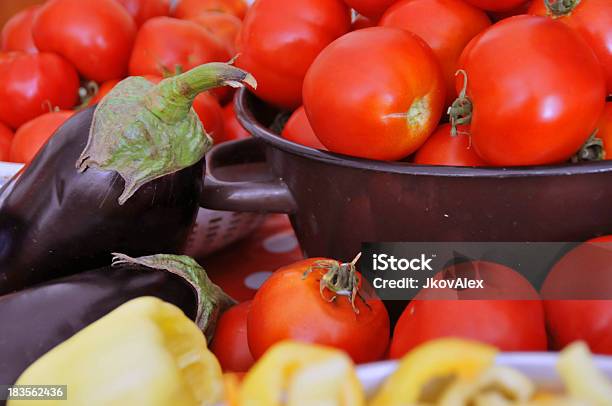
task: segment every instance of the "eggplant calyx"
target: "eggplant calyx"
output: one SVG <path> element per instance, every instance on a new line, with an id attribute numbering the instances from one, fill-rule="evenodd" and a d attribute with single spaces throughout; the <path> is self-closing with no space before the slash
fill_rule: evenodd
<path id="1" fill-rule="evenodd" d="M 113 253 L 112 266 L 116 266 L 124 264 L 133 264 L 142 266 L 151 269 L 162 270 L 178 275 L 184 279 L 192 286 L 196 293 L 197 299 L 197 314 L 195 322 L 210 342 L 213 336 L 217 322 L 223 312 L 237 303 L 235 300 L 228 295 L 218 286 L 209 279 L 206 272 L 195 260 L 188 256 L 162 254 L 133 258 L 121 253 Z"/>
<path id="2" fill-rule="evenodd" d="M 206 132 L 192 107 L 195 97 L 200 93 L 213 88 L 227 85 L 231 86 L 256 85 L 255 79 L 248 73 L 231 65 L 222 63 L 211 63 L 198 66 L 185 73 L 166 79 L 155 85 L 142 77 L 130 77 L 117 84 L 98 105 L 94 113 L 87 144 L 76 163 L 77 168 L 81 173 L 89 167 L 116 171 L 126 182 L 118 201 L 122 206 L 140 187 L 153 180 L 174 173 L 198 163 L 212 146 L 212 140 Z"/>

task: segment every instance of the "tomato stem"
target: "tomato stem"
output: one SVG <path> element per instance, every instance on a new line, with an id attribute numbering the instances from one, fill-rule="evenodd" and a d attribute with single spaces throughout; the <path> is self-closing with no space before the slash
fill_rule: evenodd
<path id="1" fill-rule="evenodd" d="M 598 130 L 596 129 L 587 140 L 578 152 L 572 157 L 571 161 L 575 163 L 593 161 L 598 161 L 606 159 L 606 156 L 603 141 L 601 138 L 597 137 Z"/>
<path id="2" fill-rule="evenodd" d="M 359 315 L 359 310 L 355 304 L 355 301 L 358 296 L 369 308 L 369 306 L 359 291 L 359 280 L 356 269 L 356 264 L 362 254 L 360 252 L 350 263 L 343 263 L 333 260 L 326 260 L 316 261 L 304 274 L 304 279 L 312 272 L 316 270 L 322 270 L 326 273 L 321 277 L 320 284 L 320 296 L 329 302 L 335 301 L 339 295 L 347 297 L 355 313 Z M 334 295 L 328 300 L 324 293 L 325 289 L 332 291 Z"/>
<path id="3" fill-rule="evenodd" d="M 457 126 L 468 124 L 471 122 L 473 106 L 471 101 L 467 96 L 468 77 L 466 70 L 460 69 L 455 74 L 455 76 L 462 74 L 464 78 L 463 87 L 458 97 L 449 108 L 447 113 L 450 117 L 451 125 L 451 136 L 456 137 L 458 134 Z"/>
<path id="4" fill-rule="evenodd" d="M 577 7 L 581 0 L 544 0 L 545 5 L 549 15 L 555 17 L 559 17 L 570 14 L 573 10 Z"/>

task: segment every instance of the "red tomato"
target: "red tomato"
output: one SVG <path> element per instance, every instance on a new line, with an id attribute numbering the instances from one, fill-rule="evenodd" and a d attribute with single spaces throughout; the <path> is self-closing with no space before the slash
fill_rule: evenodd
<path id="1" fill-rule="evenodd" d="M 399 29 L 384 27 L 375 27 L 351 32 L 332 43 L 317 58 L 309 70 L 304 82 L 304 106 L 313 129 L 319 139 L 330 151 L 372 159 L 393 160 L 404 158 L 420 147 L 437 126 L 443 109 L 445 93 L 443 77 L 438 63 L 431 49 L 418 36 Z M 367 53 L 367 64 L 363 61 Z"/>
<path id="2" fill-rule="evenodd" d="M 495 346 L 504 351 L 547 351 L 547 339 L 543 306 L 536 291 L 526 279 L 512 269 L 498 264 L 480 261 L 456 265 L 455 269 L 463 272 L 466 266 L 475 267 L 480 278 L 484 279 L 484 289 L 475 297 L 464 296 L 464 292 L 447 289 L 423 289 L 403 312 L 395 327 L 390 349 L 390 358 L 399 358 L 420 344 L 433 339 L 444 337 L 457 337 L 481 341 Z M 503 300 L 509 297 L 526 300 Z M 502 287 L 498 292 L 497 287 Z"/>
<path id="3" fill-rule="evenodd" d="M 40 7 L 41 6 L 36 5 L 27 8 L 16 14 L 5 24 L 0 35 L 1 51 L 22 51 L 32 53 L 38 52 L 33 40 L 32 29 L 34 19 Z"/>
<path id="4" fill-rule="evenodd" d="M 608 160 L 612 159 L 612 102 L 608 102 L 605 107 L 604 112 L 601 117 L 598 124 L 597 129 L 598 127 L 597 137 L 603 141 L 605 153 Z"/>
<path id="5" fill-rule="evenodd" d="M 234 108 L 234 103 L 230 103 L 223 108 L 224 124 L 225 136 L 223 140 L 217 140 L 216 139 L 217 143 L 224 141 L 236 140 L 248 138 L 251 136 L 248 132 L 239 122 L 236 115 Z"/>
<path id="6" fill-rule="evenodd" d="M 396 0 L 344 0 L 346 4 L 357 11 L 358 13 L 367 17 L 376 19 L 380 17 Z"/>
<path id="7" fill-rule="evenodd" d="M 377 25 L 377 21 L 361 15 L 357 15 L 353 20 L 351 28 L 351 32 L 352 31 L 360 29 L 373 27 Z"/>
<path id="8" fill-rule="evenodd" d="M 53 52 L 63 56 L 74 65 L 83 76 L 98 83 L 113 79 L 119 79 L 126 76 L 129 58 L 136 33 L 136 27 L 134 21 L 128 13 L 120 4 L 113 0 L 98 0 L 94 1 L 72 0 L 49 0 L 41 8 L 35 20 L 33 28 L 33 35 L 35 43 L 39 50 Z"/>
<path id="9" fill-rule="evenodd" d="M 612 94 L 612 2 L 609 0 L 592 0 L 572 1 L 568 2 L 564 1 L 557 1 L 561 9 L 556 11 L 547 9 L 543 0 L 534 0 L 529 9 L 529 14 L 542 15 L 549 15 L 558 20 L 565 23 L 581 35 L 589 44 L 595 53 L 605 73 L 607 85 L 607 90 L 608 94 Z"/>
<path id="10" fill-rule="evenodd" d="M 217 324 L 214 337 L 211 343 L 210 348 L 217 358 L 222 368 L 226 372 L 247 372 L 253 364 L 254 360 L 251 354 L 248 346 L 247 331 L 247 316 L 249 312 L 251 301 L 247 301 L 234 306 L 222 314 Z"/>
<path id="11" fill-rule="evenodd" d="M 595 55 L 581 38 L 565 25 L 543 17 L 527 16 L 516 16 L 496 24 L 473 39 L 462 54 L 459 67 L 467 73 L 467 95 L 471 102 L 471 136 L 476 152 L 488 163 L 498 166 L 537 165 L 563 162 L 577 152 L 593 131 L 605 104 L 605 81 Z M 461 87 L 464 80 L 463 75 L 459 75 L 457 88 Z M 516 63 L 519 56 L 522 63 Z"/>
<path id="12" fill-rule="evenodd" d="M 542 295 L 544 299 L 564 299 L 562 300 L 545 300 L 544 303 L 551 342 L 554 349 L 561 349 L 572 342 L 579 340 L 585 341 L 593 352 L 603 354 L 612 355 L 612 300 L 603 300 L 610 296 L 612 288 L 612 236 L 605 236 L 588 241 L 589 244 L 581 244 L 566 254 L 553 268 L 547 277 L 542 288 Z"/>
<path id="13" fill-rule="evenodd" d="M 92 106 L 98 103 L 121 81 L 116 79 L 108 81 L 104 82 L 98 89 L 96 93 L 87 103 L 88 106 Z"/>
<path id="14" fill-rule="evenodd" d="M 341 0 L 258 0 L 249 11 L 237 41 L 238 57 L 236 65 L 252 73 L 257 79 L 258 86 L 255 92 L 262 99 L 279 107 L 293 110 L 302 104 L 302 86 L 305 74 L 317 55 L 332 41 L 350 30 L 351 22 L 350 11 Z"/>
<path id="15" fill-rule="evenodd" d="M 11 147 L 10 156 L 10 160 L 14 162 L 28 163 L 35 157 L 39 150 L 63 123 L 71 117 L 74 113 L 73 111 L 57 111 L 42 115 L 22 125 L 16 132 Z"/>
<path id="16" fill-rule="evenodd" d="M 0 55 L 0 120 L 13 128 L 15 128 L 53 108 L 70 109 L 78 102 L 79 77 L 74 67 L 65 60 L 57 55 L 48 53 L 30 54 L 16 52 Z"/>
<path id="17" fill-rule="evenodd" d="M 497 12 L 510 10 L 518 7 L 527 1 L 525 0 L 464 0 L 466 2 L 484 10 Z"/>
<path id="18" fill-rule="evenodd" d="M 13 138 L 13 133 L 10 128 L 0 122 L 0 161 L 8 161 L 10 156 L 10 149 Z"/>
<path id="19" fill-rule="evenodd" d="M 224 43 L 230 55 L 235 55 L 236 51 L 236 41 L 240 30 L 242 26 L 242 21 L 233 15 L 219 12 L 204 12 L 190 20 L 194 22 L 206 29 L 215 37 Z"/>
<path id="20" fill-rule="evenodd" d="M 130 62 L 130 74 L 134 76 L 148 74 L 162 76 L 173 74 L 178 70 L 187 71 L 206 62 L 220 62 L 229 60 L 229 55 L 223 44 L 212 36 L 208 31 L 192 21 L 187 21 L 166 17 L 156 17 L 146 22 L 141 28 L 137 36 Z"/>
<path id="21" fill-rule="evenodd" d="M 293 113 L 287 122 L 282 132 L 282 137 L 293 142 L 313 148 L 318 149 L 326 149 L 316 136 L 308 120 L 304 107 L 302 105 Z"/>
<path id="22" fill-rule="evenodd" d="M 194 99 L 193 107 L 208 134 L 216 141 L 224 138 L 224 122 L 222 109 L 216 98 L 209 93 L 205 92 L 206 93 L 201 93 Z"/>
<path id="23" fill-rule="evenodd" d="M 450 106 L 457 96 L 455 89 L 455 74 L 458 61 L 462 51 L 471 39 L 490 25 L 490 21 L 485 12 L 467 4 L 461 0 L 404 0 L 396 3 L 386 11 L 378 25 L 404 29 L 416 34 L 430 46 L 436 55 L 441 66 L 446 83 L 446 105 Z"/>
<path id="24" fill-rule="evenodd" d="M 174 12 L 175 17 L 183 19 L 190 19 L 196 17 L 203 12 L 212 11 L 221 12 L 231 14 L 241 19 L 245 17 L 248 7 L 246 1 L 242 0 L 181 0 Z"/>
<path id="25" fill-rule="evenodd" d="M 123 5 L 128 12 L 133 18 L 137 26 L 139 27 L 149 19 L 160 16 L 168 16 L 170 13 L 170 0 L 116 0 Z"/>
<path id="26" fill-rule="evenodd" d="M 414 163 L 424 165 L 470 166 L 472 167 L 487 165 L 476 153 L 472 147 L 469 137 L 469 128 L 462 126 L 458 126 L 458 133 L 455 137 L 451 135 L 451 124 L 443 124 L 429 137 L 425 143 L 415 154 Z"/>
<path id="27" fill-rule="evenodd" d="M 256 360 L 272 345 L 282 340 L 289 339 L 331 346 L 344 350 L 357 363 L 376 361 L 382 357 L 387 349 L 389 332 L 389 317 L 381 300 L 376 297 L 367 298 L 367 306 L 359 297 L 354 301 L 359 313 L 355 313 L 348 298 L 344 296 L 338 296 L 335 301 L 329 302 L 331 295 L 329 290 L 324 290 L 325 298 L 321 297 L 319 280 L 327 271 L 315 269 L 305 277 L 305 272 L 322 258 L 312 258 L 303 260 L 279 269 L 262 285 L 253 300 L 248 316 L 247 324 L 248 342 L 252 354 Z"/>

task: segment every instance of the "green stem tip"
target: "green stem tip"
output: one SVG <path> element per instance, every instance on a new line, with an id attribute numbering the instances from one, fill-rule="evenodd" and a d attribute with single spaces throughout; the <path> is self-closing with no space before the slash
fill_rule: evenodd
<path id="1" fill-rule="evenodd" d="M 112 266 L 117 266 L 127 264 L 138 265 L 150 269 L 163 270 L 177 275 L 181 277 L 192 286 L 196 294 L 197 300 L 197 314 L 195 322 L 210 342 L 213 336 L 217 322 L 223 312 L 237 303 L 235 300 L 228 295 L 218 286 L 211 281 L 204 270 L 195 260 L 188 256 L 163 254 L 133 258 L 123 254 L 117 253 L 113 253 Z"/>
<path id="2" fill-rule="evenodd" d="M 473 106 L 471 101 L 467 96 L 468 77 L 466 70 L 460 69 L 455 74 L 455 76 L 462 74 L 464 78 L 463 87 L 458 97 L 449 108 L 447 112 L 450 118 L 451 126 L 451 136 L 455 137 L 458 135 L 458 131 L 457 127 L 460 125 L 465 125 L 471 123 Z"/>
<path id="3" fill-rule="evenodd" d="M 249 73 L 226 63 L 209 63 L 194 68 L 184 73 L 164 79 L 145 96 L 145 106 L 154 114 L 162 120 L 168 123 L 177 122 L 186 116 L 190 110 L 194 100 L 197 95 L 208 90 L 222 86 L 241 87 L 247 85 L 253 88 L 257 88 L 257 83 L 254 77 Z"/>

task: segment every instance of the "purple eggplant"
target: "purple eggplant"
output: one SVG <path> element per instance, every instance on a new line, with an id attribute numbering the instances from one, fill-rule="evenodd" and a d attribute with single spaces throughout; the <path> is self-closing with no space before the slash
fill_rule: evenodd
<path id="1" fill-rule="evenodd" d="M 11 294 L 0 297 L 0 335 L 0 385 L 12 385 L 21 373 L 38 358 L 57 345 L 129 300 L 142 296 L 154 296 L 177 306 L 196 323 L 210 339 L 219 314 L 235 302 L 218 287 L 211 282 L 204 271 L 193 259 L 184 256 L 160 255 L 138 258 L 117 254 L 112 266 L 89 271 L 52 281 Z"/>
<path id="2" fill-rule="evenodd" d="M 55 278 L 103 266 L 108 263 L 108 252 L 124 252 L 132 256 L 180 252 L 192 228 L 198 208 L 201 190 L 204 155 L 212 143 L 191 106 L 196 95 L 205 90 L 224 85 L 256 85 L 251 75 L 228 64 L 212 63 L 203 65 L 154 85 L 142 77 L 131 77 L 121 82 L 95 107 L 76 114 L 60 128 L 18 178 L 13 179 L 0 190 L 0 295 Z"/>

